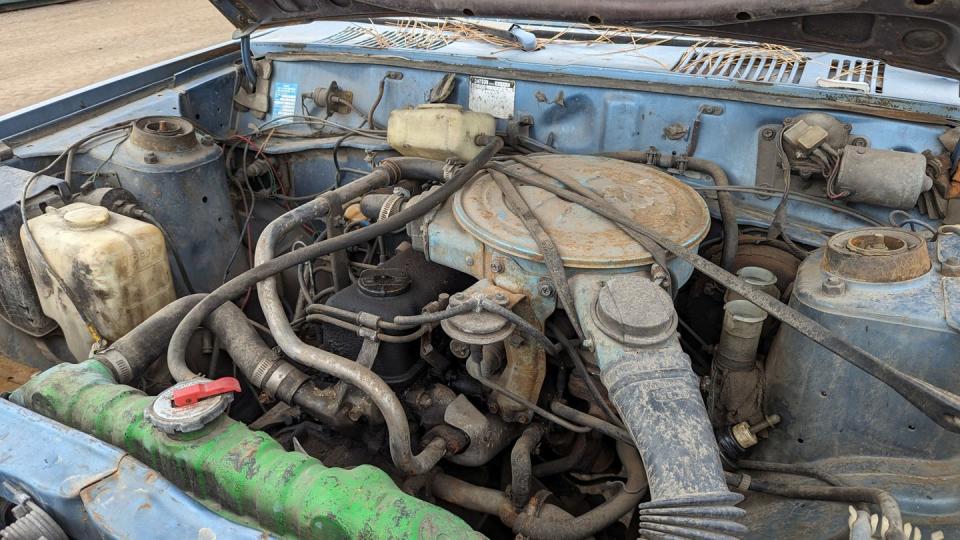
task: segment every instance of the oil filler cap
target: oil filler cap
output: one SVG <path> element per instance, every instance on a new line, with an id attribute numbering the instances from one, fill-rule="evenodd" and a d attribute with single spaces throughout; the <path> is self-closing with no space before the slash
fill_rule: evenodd
<path id="1" fill-rule="evenodd" d="M 167 434 L 188 433 L 198 431 L 223 414 L 233 399 L 233 393 L 240 391 L 239 382 L 230 376 L 213 381 L 206 379 L 196 379 L 179 383 L 163 391 L 145 410 L 145 417 L 158 429 Z"/>

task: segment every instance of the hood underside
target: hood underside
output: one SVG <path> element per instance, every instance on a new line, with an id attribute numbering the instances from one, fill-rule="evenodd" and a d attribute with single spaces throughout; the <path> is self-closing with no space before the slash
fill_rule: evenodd
<path id="1" fill-rule="evenodd" d="M 960 0 L 814 0 L 805 2 L 764 0 L 598 0 L 590 2 L 576 0 L 406 0 L 356 2 L 349 0 L 209 0 L 240 30 L 295 24 L 316 20 L 344 19 L 363 20 L 375 17 L 413 15 L 436 17 L 459 17 L 468 16 L 666 29 L 707 36 L 726 37 L 786 45 L 811 50 L 835 52 L 885 60 L 888 64 L 956 78 L 960 75 Z"/>

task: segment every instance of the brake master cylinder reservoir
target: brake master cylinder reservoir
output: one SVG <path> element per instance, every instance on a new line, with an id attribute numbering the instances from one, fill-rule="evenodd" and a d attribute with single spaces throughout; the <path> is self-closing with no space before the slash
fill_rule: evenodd
<path id="1" fill-rule="evenodd" d="M 46 265 L 59 276 L 102 337 L 109 341 L 117 339 L 176 298 L 162 234 L 155 226 L 84 203 L 74 203 L 28 220 L 28 226 L 43 256 L 38 253 L 21 228 L 21 236 L 30 269 L 45 314 L 59 323 L 72 354 L 78 360 L 87 359 L 93 344 L 93 339 L 82 317 L 68 295 L 46 270 Z"/>
<path id="2" fill-rule="evenodd" d="M 495 118 L 489 114 L 463 110 L 459 105 L 445 104 L 426 104 L 413 109 L 399 109 L 391 112 L 388 122 L 388 143 L 402 155 L 441 160 L 454 157 L 467 161 L 476 156 L 484 145 L 477 144 L 477 136 L 495 135 Z"/>

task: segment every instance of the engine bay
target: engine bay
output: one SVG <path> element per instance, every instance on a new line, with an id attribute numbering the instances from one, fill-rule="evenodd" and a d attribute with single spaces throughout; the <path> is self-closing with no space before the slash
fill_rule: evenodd
<path id="1" fill-rule="evenodd" d="M 719 99 L 666 87 L 615 87 L 585 75 L 547 80 L 516 67 L 498 73 L 436 58 L 337 58 L 288 48 L 244 60 L 217 60 L 169 87 L 97 108 L 69 125 L 37 126 L 8 141 L 17 154 L 0 163 L 0 353 L 43 370 L 6 398 L 15 404 L 118 447 L 226 520 L 281 538 L 489 537 L 494 538 L 951 538 L 960 532 L 960 180 L 956 175 L 958 127 L 929 113 L 878 111 L 837 101 L 836 108 L 728 90 Z"/>

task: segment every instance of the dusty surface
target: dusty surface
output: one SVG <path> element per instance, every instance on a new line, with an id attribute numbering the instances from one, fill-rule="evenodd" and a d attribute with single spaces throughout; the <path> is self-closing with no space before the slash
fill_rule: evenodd
<path id="1" fill-rule="evenodd" d="M 26 382 L 34 374 L 39 370 L 25 365 L 10 359 L 0 354 L 0 392 L 9 392 L 14 390 Z"/>
<path id="2" fill-rule="evenodd" d="M 207 0 L 78 0 L 71 2 L 0 14 L 0 50 L 3 56 L 0 77 L 0 115 L 4 114 L 114 76 L 229 39 L 233 28 Z"/>

